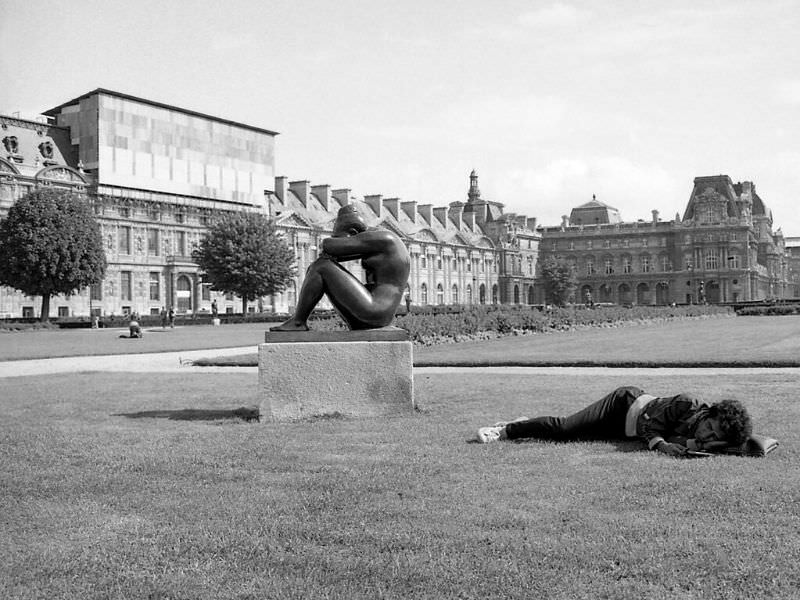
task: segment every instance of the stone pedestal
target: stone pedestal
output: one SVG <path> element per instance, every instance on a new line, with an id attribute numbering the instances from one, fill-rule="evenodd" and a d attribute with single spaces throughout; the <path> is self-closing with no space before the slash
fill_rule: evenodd
<path id="1" fill-rule="evenodd" d="M 349 417 L 374 417 L 411 414 L 414 410 L 412 345 L 405 331 L 393 328 L 377 330 L 337 332 L 267 332 L 266 343 L 259 345 L 259 385 L 261 404 L 260 409 L 262 422 L 299 420 L 317 416 L 338 415 Z"/>

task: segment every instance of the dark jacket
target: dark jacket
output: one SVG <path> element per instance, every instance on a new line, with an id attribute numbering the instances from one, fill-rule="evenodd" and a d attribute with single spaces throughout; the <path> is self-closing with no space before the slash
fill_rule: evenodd
<path id="1" fill-rule="evenodd" d="M 709 406 L 686 394 L 679 394 L 672 397 L 658 398 L 648 404 L 637 420 L 637 434 L 645 440 L 651 449 L 663 440 L 673 443 L 686 444 L 686 440 L 693 437 L 698 422 L 707 412 Z"/>

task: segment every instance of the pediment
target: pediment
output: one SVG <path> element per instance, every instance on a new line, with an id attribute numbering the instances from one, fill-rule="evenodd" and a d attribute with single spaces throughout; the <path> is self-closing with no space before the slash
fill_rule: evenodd
<path id="1" fill-rule="evenodd" d="M 0 172 L 3 172 L 15 174 L 19 174 L 19 170 L 11 163 L 5 159 L 0 158 Z"/>
<path id="2" fill-rule="evenodd" d="M 85 184 L 86 180 L 84 176 L 76 170 L 63 165 L 55 165 L 44 168 L 35 175 L 36 180 L 49 180 Z"/>
<path id="3" fill-rule="evenodd" d="M 434 242 L 438 242 L 439 240 L 435 234 L 429 229 L 425 228 L 420 230 L 413 235 L 414 239 L 419 241 Z"/>
<path id="4" fill-rule="evenodd" d="M 282 213 L 277 219 L 277 224 L 283 226 L 299 228 L 312 228 L 311 222 L 301 215 L 293 211 Z"/>
<path id="5" fill-rule="evenodd" d="M 482 236 L 474 243 L 474 245 L 481 248 L 485 248 L 490 249 L 494 248 L 494 245 L 488 237 Z"/>

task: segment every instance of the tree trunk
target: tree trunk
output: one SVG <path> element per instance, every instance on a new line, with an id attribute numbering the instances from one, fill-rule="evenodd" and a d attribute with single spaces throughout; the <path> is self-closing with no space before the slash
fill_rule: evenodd
<path id="1" fill-rule="evenodd" d="M 247 316 L 247 310 L 246 312 L 247 306 L 247 299 L 245 298 L 242 299 L 243 311 L 243 318 L 246 318 Z"/>
<path id="2" fill-rule="evenodd" d="M 42 294 L 42 301 L 40 319 L 41 322 L 48 322 L 49 318 L 50 294 Z"/>

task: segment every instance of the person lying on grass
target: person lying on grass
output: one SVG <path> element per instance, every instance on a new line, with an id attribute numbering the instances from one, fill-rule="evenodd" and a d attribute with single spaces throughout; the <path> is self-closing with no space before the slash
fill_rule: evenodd
<path id="1" fill-rule="evenodd" d="M 685 456 L 692 452 L 719 452 L 726 448 L 743 444 L 752 434 L 751 419 L 745 407 L 737 400 L 724 400 L 709 406 L 686 394 L 660 398 L 645 393 L 637 387 L 627 386 L 617 389 L 596 402 L 572 415 L 565 417 L 543 416 L 529 419 L 525 418 L 478 429 L 477 440 L 483 443 L 531 438 L 560 441 L 585 440 L 614 440 L 628 438 L 638 438 L 644 441 L 650 450 L 656 450 L 672 456 Z"/>

